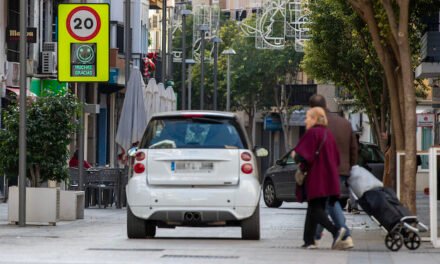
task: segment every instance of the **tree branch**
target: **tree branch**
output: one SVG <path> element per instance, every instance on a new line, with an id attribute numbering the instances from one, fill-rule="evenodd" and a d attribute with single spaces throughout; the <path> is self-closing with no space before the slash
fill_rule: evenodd
<path id="1" fill-rule="evenodd" d="M 391 34 L 386 38 L 388 38 L 388 42 L 390 45 L 394 54 L 398 61 L 399 66 L 400 64 L 400 60 L 398 44 L 398 26 L 396 17 L 391 3 L 390 0 L 381 0 L 383 6 L 385 11 L 386 11 L 388 20 L 389 26 L 391 30 Z"/>

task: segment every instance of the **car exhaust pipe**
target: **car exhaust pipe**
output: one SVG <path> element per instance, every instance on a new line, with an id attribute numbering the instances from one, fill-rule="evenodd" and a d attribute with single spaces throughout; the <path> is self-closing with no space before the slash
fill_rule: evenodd
<path id="1" fill-rule="evenodd" d="M 201 219 L 201 214 L 198 212 L 186 212 L 184 215 L 184 220 L 190 222 L 190 221 L 193 222 L 200 221 Z"/>
<path id="2" fill-rule="evenodd" d="M 192 221 L 194 218 L 194 217 L 193 213 L 189 212 L 188 212 L 184 214 L 184 220 L 188 221 Z"/>
<path id="3" fill-rule="evenodd" d="M 193 213 L 193 220 L 195 221 L 199 221 L 201 218 L 199 213 Z"/>

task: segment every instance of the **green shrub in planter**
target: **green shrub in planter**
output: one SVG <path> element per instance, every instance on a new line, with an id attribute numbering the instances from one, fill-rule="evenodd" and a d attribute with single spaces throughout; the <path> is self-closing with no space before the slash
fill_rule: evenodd
<path id="1" fill-rule="evenodd" d="M 79 126 L 76 117 L 80 110 L 78 102 L 74 95 L 67 93 L 63 95 L 53 94 L 27 101 L 26 117 L 27 137 L 27 176 L 31 181 L 32 186 L 39 186 L 42 181 L 53 180 L 59 182 L 68 178 L 67 163 L 69 157 L 69 153 L 67 147 L 71 141 L 71 137 Z M 19 148 L 18 140 L 19 130 L 19 108 L 16 103 L 9 106 L 7 110 L 3 112 L 3 119 L 4 129 L 0 130 L 0 173 L 5 173 L 8 178 L 16 178 L 18 174 Z"/>

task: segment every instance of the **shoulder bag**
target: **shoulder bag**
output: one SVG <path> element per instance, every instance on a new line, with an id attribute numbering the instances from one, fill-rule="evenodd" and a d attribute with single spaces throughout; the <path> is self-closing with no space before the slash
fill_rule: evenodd
<path id="1" fill-rule="evenodd" d="M 304 183 L 307 175 L 307 171 L 305 170 L 303 171 L 298 164 L 297 169 L 295 175 L 295 181 L 297 185 L 302 186 Z M 327 136 L 327 131 L 326 129 L 324 136 L 324 137 L 317 150 L 315 153 L 315 157 L 317 157 L 319 154 L 324 143 L 325 143 Z"/>

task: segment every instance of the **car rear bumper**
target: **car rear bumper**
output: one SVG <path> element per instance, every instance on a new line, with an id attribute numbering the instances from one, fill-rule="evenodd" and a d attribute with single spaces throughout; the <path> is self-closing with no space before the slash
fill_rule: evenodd
<path id="1" fill-rule="evenodd" d="M 260 195 L 260 186 L 258 180 L 254 177 L 250 175 L 240 178 L 239 184 L 234 186 L 151 186 L 147 184 L 145 176 L 137 176 L 130 179 L 127 186 L 127 201 L 130 208 L 135 216 L 148 220 L 152 220 L 168 222 L 177 222 L 174 224 L 181 224 L 187 220 L 189 213 L 197 216 L 199 222 L 206 223 L 235 220 L 241 220 L 250 217 L 259 203 Z"/>

